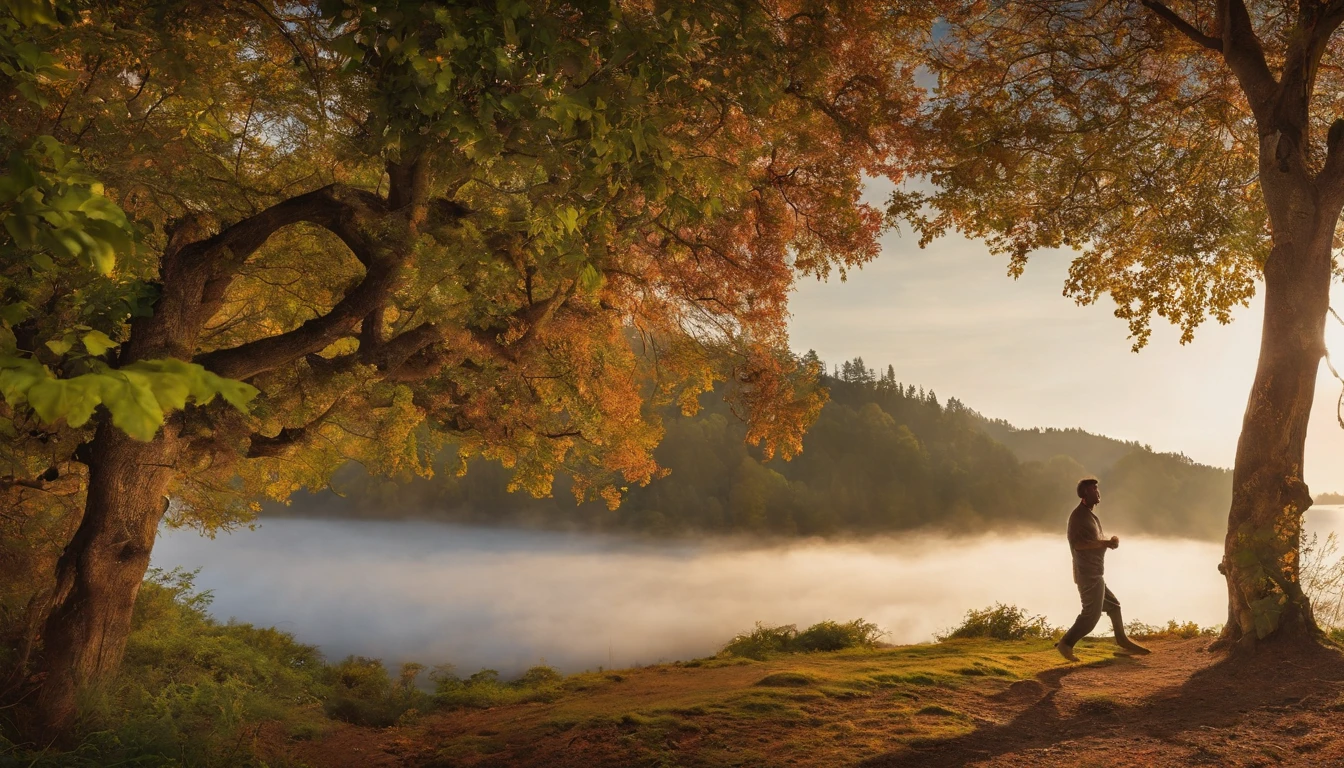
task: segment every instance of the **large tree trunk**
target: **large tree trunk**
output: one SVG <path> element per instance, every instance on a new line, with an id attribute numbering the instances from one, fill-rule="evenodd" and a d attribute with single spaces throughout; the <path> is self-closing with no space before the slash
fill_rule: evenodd
<path id="1" fill-rule="evenodd" d="M 1270 637 L 1318 635 L 1319 631 L 1299 581 L 1299 551 L 1303 517 L 1312 500 L 1303 476 L 1305 441 L 1320 360 L 1324 353 L 1324 326 L 1329 306 L 1333 217 L 1316 212 L 1306 217 L 1301 198 L 1279 208 L 1282 224 L 1296 218 L 1296 232 L 1275 231 L 1275 245 L 1265 265 L 1265 310 L 1259 360 L 1239 439 L 1233 475 L 1233 497 L 1221 571 L 1226 575 L 1229 597 L 1229 617 L 1219 644 L 1247 650 Z M 1272 214 L 1276 200 L 1269 199 Z"/>
<path id="2" fill-rule="evenodd" d="M 118 668 L 131 627 L 132 609 L 150 561 L 150 554 L 172 478 L 176 438 L 168 425 L 153 442 L 139 443 L 104 421 L 91 446 L 89 485 L 85 511 L 79 527 L 58 562 L 55 592 L 42 635 L 42 651 L 35 668 L 42 681 L 36 701 L 34 731 L 50 737 L 64 732 L 74 720 L 79 691 L 105 679 Z"/>

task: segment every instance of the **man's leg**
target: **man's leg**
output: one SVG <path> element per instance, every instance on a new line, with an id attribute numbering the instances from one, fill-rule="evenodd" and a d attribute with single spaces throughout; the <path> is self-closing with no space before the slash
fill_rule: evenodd
<path id="1" fill-rule="evenodd" d="M 1078 586 L 1082 607 L 1080 613 L 1071 627 L 1056 647 L 1063 656 L 1071 661 L 1077 660 L 1072 651 L 1077 641 L 1092 631 L 1100 620 L 1105 599 L 1109 593 L 1101 576 L 1078 581 Z"/>
<path id="2" fill-rule="evenodd" d="M 1147 654 L 1150 650 L 1130 640 L 1126 634 L 1119 601 L 1107 587 L 1104 591 L 1103 607 L 1106 614 L 1110 617 L 1113 627 L 1114 634 L 1117 644 L 1126 650 L 1134 653 Z"/>

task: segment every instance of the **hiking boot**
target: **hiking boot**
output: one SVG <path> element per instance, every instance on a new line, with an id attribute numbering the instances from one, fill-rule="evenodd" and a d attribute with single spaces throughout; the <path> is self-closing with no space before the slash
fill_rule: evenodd
<path id="1" fill-rule="evenodd" d="M 1124 652 L 1141 655 L 1145 655 L 1151 653 L 1150 649 L 1140 645 L 1126 637 L 1124 638 L 1117 638 L 1116 642 Z"/>
<path id="2" fill-rule="evenodd" d="M 1055 645 L 1055 649 L 1067 660 L 1071 662 L 1076 662 L 1080 659 L 1074 654 L 1072 646 L 1065 644 L 1062 640 Z"/>

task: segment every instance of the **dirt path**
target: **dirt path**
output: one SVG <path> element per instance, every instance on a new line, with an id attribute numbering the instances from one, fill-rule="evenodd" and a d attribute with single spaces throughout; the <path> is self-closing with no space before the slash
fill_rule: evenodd
<path id="1" fill-rule="evenodd" d="M 1061 667 L 1011 685 L 979 713 L 985 722 L 972 733 L 955 739 L 907 747 L 862 763 L 864 768 L 980 766 L 1219 766 L 1344 766 L 1344 656 L 1314 648 L 1288 662 L 1276 663 L 1265 657 L 1234 667 L 1219 663 L 1222 657 L 1204 652 L 1207 639 L 1155 643 L 1153 656 L 1120 658 L 1104 666 Z"/>
<path id="2" fill-rule="evenodd" d="M 757 714 L 752 705 L 773 706 L 786 699 L 755 700 L 763 674 L 804 662 L 710 669 L 659 667 L 625 672 L 619 683 L 555 702 L 430 715 L 411 726 L 381 730 L 343 726 L 323 739 L 282 749 L 292 759 L 317 768 L 430 768 L 530 766 L 589 768 L 644 765 L 681 766 L 857 765 L 867 768 L 1146 766 L 1344 766 L 1344 654 L 1313 647 L 1277 664 L 1268 653 L 1249 663 L 1232 666 L 1204 650 L 1206 639 L 1155 641 L 1150 657 L 1111 656 L 1114 646 L 1094 646 L 1089 664 L 1062 665 L 1044 643 L 1027 653 L 1006 649 L 1002 658 L 1033 666 L 1024 679 L 997 677 L 954 678 L 950 683 L 881 689 L 855 687 L 852 697 L 834 686 L 882 672 L 885 664 L 963 664 L 977 656 L 952 649 L 909 650 L 899 661 L 815 657 L 807 661 L 809 674 L 830 678 L 825 694 L 798 689 L 796 714 Z M 948 715 L 947 726 L 932 725 L 931 710 Z"/>

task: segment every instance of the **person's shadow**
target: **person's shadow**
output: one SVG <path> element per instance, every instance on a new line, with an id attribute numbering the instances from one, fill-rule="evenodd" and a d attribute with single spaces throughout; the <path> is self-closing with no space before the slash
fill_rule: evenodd
<path id="1" fill-rule="evenodd" d="M 919 741 L 860 763 L 863 768 L 951 768 L 1004 755 L 1052 748 L 1068 742 L 1085 742 L 1090 738 L 1140 738 L 1171 742 L 1185 732 L 1202 728 L 1221 730 L 1237 725 L 1248 711 L 1263 710 L 1277 713 L 1324 708 L 1337 701 L 1344 681 L 1344 653 L 1311 643 L 1286 647 L 1262 646 L 1253 658 L 1241 660 L 1223 659 L 1194 673 L 1182 683 L 1157 690 L 1136 703 L 1126 705 L 1102 698 L 1082 700 L 1071 715 L 1062 714 L 1056 702 L 1064 677 L 1095 665 L 1071 666 L 1049 670 L 1036 676 L 1035 681 L 1021 681 L 995 697 L 1001 700 L 1032 701 L 1008 723 L 988 723 L 969 734 L 947 739 Z M 1116 661 L 1117 677 L 1133 661 Z"/>

